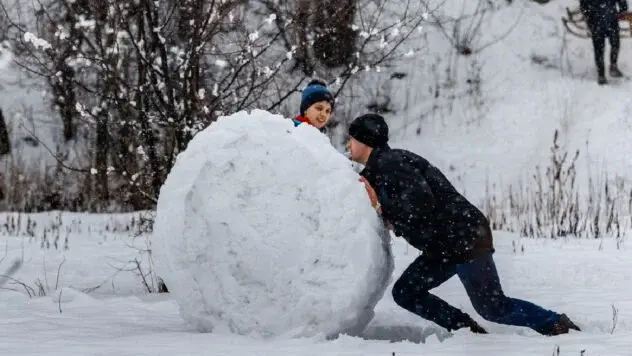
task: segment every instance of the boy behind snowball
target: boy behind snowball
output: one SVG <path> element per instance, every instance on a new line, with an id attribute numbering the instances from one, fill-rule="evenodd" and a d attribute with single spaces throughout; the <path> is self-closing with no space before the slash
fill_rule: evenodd
<path id="1" fill-rule="evenodd" d="M 327 87 L 324 81 L 317 79 L 312 79 L 302 91 L 300 108 L 300 112 L 293 121 L 295 126 L 305 123 L 315 127 L 323 132 L 325 126 L 331 117 L 334 107 L 334 97 Z"/>

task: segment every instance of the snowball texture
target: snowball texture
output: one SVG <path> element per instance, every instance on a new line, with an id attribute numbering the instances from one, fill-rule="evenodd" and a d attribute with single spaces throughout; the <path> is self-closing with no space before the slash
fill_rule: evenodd
<path id="1" fill-rule="evenodd" d="M 389 283 L 393 267 L 388 234 L 371 205 L 363 184 L 347 158 L 336 150 L 322 133 L 305 123 L 295 128 L 291 120 L 259 110 L 223 117 L 195 136 L 186 150 L 179 155 L 160 193 L 157 209 L 152 246 L 156 260 L 156 269 L 179 305 L 182 317 L 202 332 L 226 332 L 262 337 L 336 336 L 341 333 L 359 334 L 372 318 L 375 305 L 382 297 Z"/>

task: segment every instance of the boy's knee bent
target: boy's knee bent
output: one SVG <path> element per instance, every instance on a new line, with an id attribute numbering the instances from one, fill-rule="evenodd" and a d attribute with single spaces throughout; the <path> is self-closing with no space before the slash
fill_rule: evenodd
<path id="1" fill-rule="evenodd" d="M 406 304 L 406 300 L 410 298 L 410 296 L 409 292 L 405 287 L 401 280 L 397 280 L 394 285 L 391 292 L 392 294 L 393 299 L 395 303 L 401 306 L 402 304 Z"/>
<path id="2" fill-rule="evenodd" d="M 499 322 L 506 318 L 513 310 L 513 306 L 509 298 L 503 295 L 497 295 L 481 300 L 473 301 L 473 306 L 476 312 L 482 317 L 486 320 L 492 322 Z"/>
<path id="3" fill-rule="evenodd" d="M 421 291 L 414 288 L 410 282 L 407 280 L 398 279 L 395 283 L 392 289 L 391 293 L 394 300 L 396 304 L 403 307 L 411 303 L 413 300 L 428 294 L 428 291 Z"/>

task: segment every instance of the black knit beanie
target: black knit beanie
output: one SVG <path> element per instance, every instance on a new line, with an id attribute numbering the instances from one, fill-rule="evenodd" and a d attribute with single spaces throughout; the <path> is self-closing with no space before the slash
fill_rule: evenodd
<path id="1" fill-rule="evenodd" d="M 388 143 L 388 137 L 389 131 L 388 126 L 383 117 L 377 114 L 365 114 L 353 120 L 348 129 L 349 135 L 355 139 L 373 148 L 384 146 Z"/>

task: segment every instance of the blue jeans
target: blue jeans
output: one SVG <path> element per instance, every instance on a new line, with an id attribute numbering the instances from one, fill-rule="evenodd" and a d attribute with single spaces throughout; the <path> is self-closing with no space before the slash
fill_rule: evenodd
<path id="1" fill-rule="evenodd" d="M 439 286 L 456 274 L 462 282 L 475 310 L 485 319 L 492 322 L 503 324 L 528 327 L 538 331 L 545 330 L 559 319 L 559 314 L 536 305 L 530 302 L 505 296 L 502 289 L 494 261 L 491 253 L 466 263 L 454 265 L 443 265 L 431 264 L 424 260 L 423 255 L 418 257 L 404 272 L 396 282 L 392 291 L 395 302 L 403 308 L 437 324 L 449 330 L 456 330 L 463 326 L 469 320 L 469 316 L 438 297 L 428 291 Z"/>

